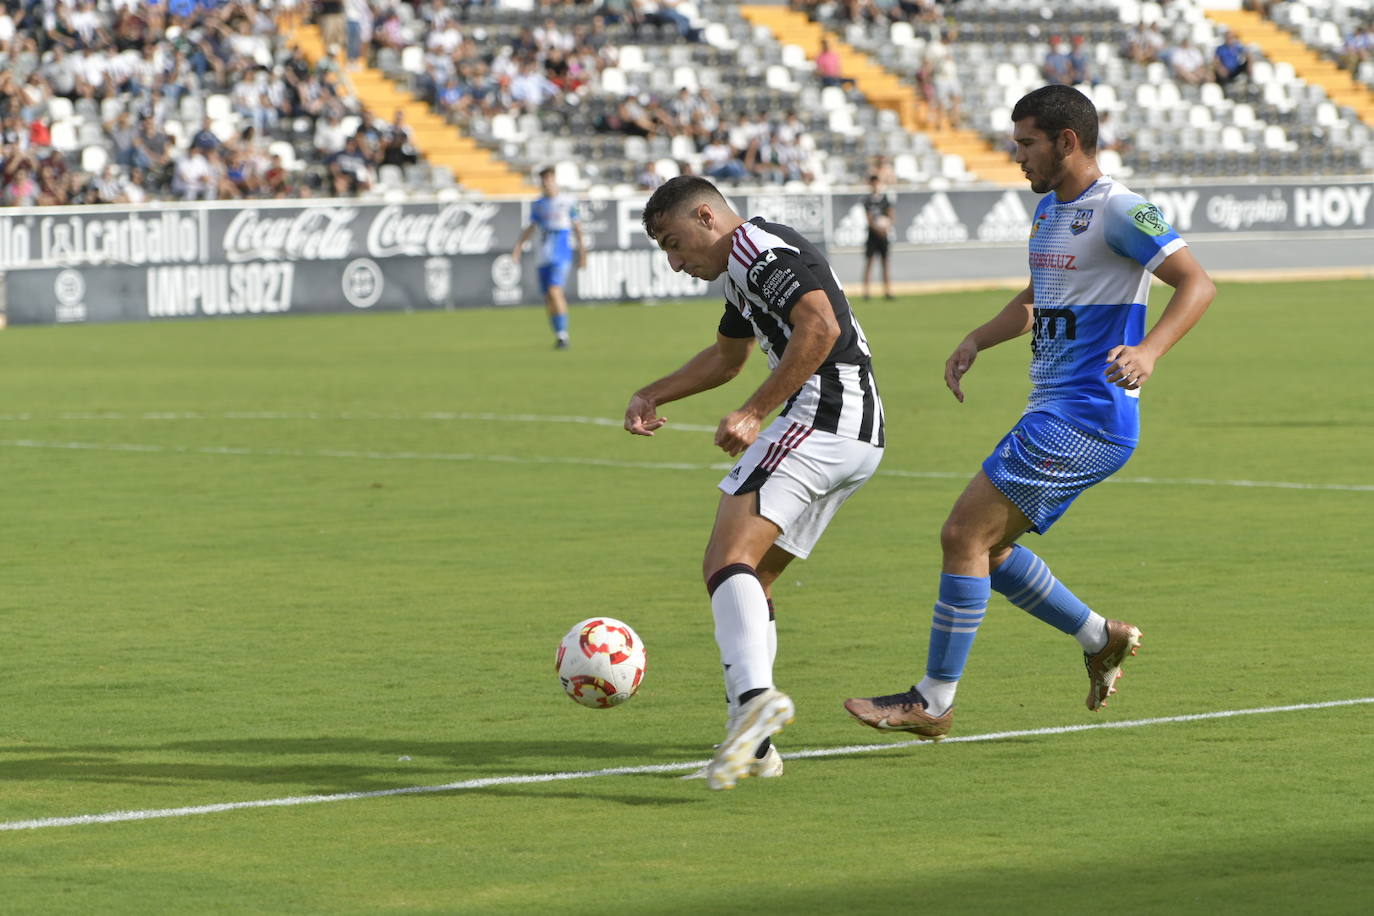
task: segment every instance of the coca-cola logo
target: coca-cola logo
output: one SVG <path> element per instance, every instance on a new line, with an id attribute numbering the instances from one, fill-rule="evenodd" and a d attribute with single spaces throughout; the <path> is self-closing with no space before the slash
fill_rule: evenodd
<path id="1" fill-rule="evenodd" d="M 224 233 L 225 258 L 231 263 L 253 260 L 337 260 L 347 258 L 352 250 L 353 232 L 348 226 L 358 215 L 358 208 L 328 206 L 308 208 L 289 216 L 265 216 L 257 209 L 245 209 L 235 215 Z"/>
<path id="2" fill-rule="evenodd" d="M 495 203 L 461 202 L 446 205 L 436 212 L 409 211 L 400 205 L 389 205 L 381 209 L 371 223 L 367 236 L 368 253 L 374 257 L 415 256 L 449 256 L 461 254 L 485 254 L 492 250 L 496 230 L 491 223 L 500 207 Z"/>

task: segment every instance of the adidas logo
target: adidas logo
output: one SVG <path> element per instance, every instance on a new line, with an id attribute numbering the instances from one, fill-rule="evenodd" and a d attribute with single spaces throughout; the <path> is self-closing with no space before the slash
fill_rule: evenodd
<path id="1" fill-rule="evenodd" d="M 968 241 L 968 228 L 961 222 L 948 197 L 944 192 L 936 192 L 920 211 L 907 229 L 905 235 L 907 242 L 922 244 L 935 244 Z"/>
<path id="2" fill-rule="evenodd" d="M 978 239 L 982 241 L 1021 241 L 1026 239 L 1032 218 L 1016 191 L 1010 191 L 1004 193 L 982 221 L 977 230 Z"/>
<path id="3" fill-rule="evenodd" d="M 867 236 L 867 220 L 863 205 L 859 203 L 855 203 L 836 224 L 834 231 L 834 244 L 838 247 L 858 247 L 865 243 Z"/>

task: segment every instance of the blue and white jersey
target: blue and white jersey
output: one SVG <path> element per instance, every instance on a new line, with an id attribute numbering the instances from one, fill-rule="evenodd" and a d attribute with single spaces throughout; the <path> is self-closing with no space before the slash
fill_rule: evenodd
<path id="1" fill-rule="evenodd" d="M 1139 438 L 1139 390 L 1125 390 L 1106 381 L 1107 353 L 1118 345 L 1137 345 L 1144 337 L 1150 275 L 1170 254 L 1186 245 L 1153 204 L 1104 175 L 1076 199 L 1061 203 L 1052 192 L 1039 201 L 1029 236 L 1029 262 L 1034 294 L 1030 379 L 1033 385 L 1026 410 L 1055 414 L 1081 428 L 1116 441 L 1134 445 Z"/>
<path id="2" fill-rule="evenodd" d="M 576 202 L 567 194 L 558 194 L 551 197 L 542 197 L 531 204 L 530 220 L 542 233 L 542 243 L 540 249 L 540 264 L 571 262 L 573 254 L 572 226 L 579 218 Z"/>

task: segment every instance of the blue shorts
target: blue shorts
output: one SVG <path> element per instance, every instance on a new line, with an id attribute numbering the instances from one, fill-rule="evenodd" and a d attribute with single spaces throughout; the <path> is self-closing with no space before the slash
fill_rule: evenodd
<path id="1" fill-rule="evenodd" d="M 1066 421 L 1046 413 L 1035 412 L 1024 415 L 983 462 L 983 470 L 994 485 L 1028 517 L 1035 532 L 1044 534 L 1081 492 L 1112 475 L 1126 463 L 1135 449 L 1089 433 Z"/>
<path id="2" fill-rule="evenodd" d="M 569 260 L 544 263 L 538 267 L 538 275 L 541 291 L 546 292 L 552 287 L 562 287 L 566 285 L 566 281 L 572 262 Z"/>

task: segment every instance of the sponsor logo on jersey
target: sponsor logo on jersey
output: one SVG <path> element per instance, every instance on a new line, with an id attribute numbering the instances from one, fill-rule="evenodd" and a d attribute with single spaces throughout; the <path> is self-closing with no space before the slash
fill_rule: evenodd
<path id="1" fill-rule="evenodd" d="M 1042 223 L 1048 217 L 1048 210 L 1039 214 L 1035 219 L 1030 228 L 1029 234 L 1029 238 L 1034 239 Z"/>
<path id="2" fill-rule="evenodd" d="M 905 235 L 908 242 L 920 244 L 933 244 L 968 241 L 968 229 L 959 219 L 947 195 L 937 191 L 920 211 L 907 229 Z"/>
<path id="3" fill-rule="evenodd" d="M 1130 210 L 1130 215 L 1138 229 L 1150 236 L 1159 236 L 1171 231 L 1171 227 L 1157 207 L 1153 204 L 1148 202 L 1139 204 Z"/>
<path id="4" fill-rule="evenodd" d="M 1076 270 L 1076 255 L 1070 254 L 1032 251 L 1028 254 L 1031 268 L 1042 268 L 1066 270 Z"/>
<path id="5" fill-rule="evenodd" d="M 1017 192 L 1013 191 L 1005 191 L 978 226 L 977 237 L 983 241 L 1018 241 L 1023 238 L 1030 215 Z"/>
<path id="6" fill-rule="evenodd" d="M 773 263 L 778 259 L 775 253 L 771 248 L 764 252 L 762 256 L 748 271 L 748 283 L 756 289 L 759 285 L 762 272 L 769 264 Z"/>
<path id="7" fill-rule="evenodd" d="M 1077 235 L 1081 234 L 1089 228 L 1093 215 L 1093 209 L 1079 209 L 1076 212 L 1070 224 L 1070 230 L 1072 234 Z"/>

